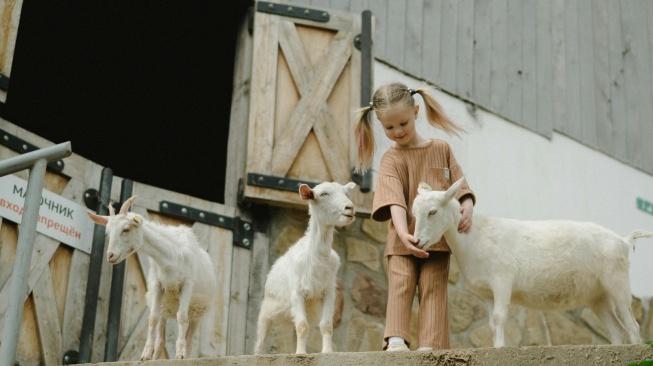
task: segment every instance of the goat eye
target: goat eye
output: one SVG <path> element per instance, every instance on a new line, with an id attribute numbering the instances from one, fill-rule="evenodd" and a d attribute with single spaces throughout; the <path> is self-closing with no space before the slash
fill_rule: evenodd
<path id="1" fill-rule="evenodd" d="M 123 233 L 126 233 L 130 231 L 130 228 L 128 227 L 123 229 Z"/>
<path id="2" fill-rule="evenodd" d="M 429 210 L 428 216 L 432 216 L 436 214 L 437 212 L 437 210 L 431 210 L 430 212 Z"/>
<path id="3" fill-rule="evenodd" d="M 320 197 L 324 197 L 329 195 L 330 194 L 326 192 L 322 192 L 320 195 Z"/>

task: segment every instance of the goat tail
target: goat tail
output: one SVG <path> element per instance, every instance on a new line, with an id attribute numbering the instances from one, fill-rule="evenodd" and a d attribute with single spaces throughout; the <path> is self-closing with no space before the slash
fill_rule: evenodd
<path id="1" fill-rule="evenodd" d="M 634 252 L 635 248 L 634 240 L 640 238 L 649 238 L 653 237 L 653 233 L 652 231 L 640 230 L 634 230 L 634 231 L 624 238 L 624 241 L 633 247 Z"/>

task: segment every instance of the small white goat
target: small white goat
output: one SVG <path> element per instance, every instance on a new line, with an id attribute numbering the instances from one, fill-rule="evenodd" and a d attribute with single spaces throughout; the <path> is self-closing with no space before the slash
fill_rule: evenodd
<path id="1" fill-rule="evenodd" d="M 296 354 L 306 354 L 306 343 L 310 324 L 314 324 L 320 319 L 319 325 L 322 336 L 322 352 L 332 352 L 333 319 L 336 294 L 336 277 L 340 264 L 339 256 L 332 248 L 335 227 L 350 225 L 354 220 L 355 209 L 347 194 L 356 186 L 354 182 L 343 185 L 327 182 L 317 185 L 313 190 L 303 183 L 299 188 L 300 198 L 308 201 L 310 218 L 305 235 L 294 244 L 273 264 L 266 281 L 264 297 L 258 319 L 258 328 L 255 354 L 264 353 L 265 343 L 271 323 L 278 320 L 292 321 L 295 327 L 297 337 Z"/>
<path id="2" fill-rule="evenodd" d="M 494 347 L 504 347 L 504 329 L 509 303 L 513 303 L 541 310 L 568 310 L 587 304 L 607 326 L 611 344 L 624 343 L 626 330 L 631 343 L 641 343 L 639 328 L 631 309 L 632 298 L 629 282 L 629 251 L 633 246 L 633 240 L 642 237 L 653 237 L 653 232 L 636 230 L 624 239 L 609 230 L 591 222 L 557 221 L 522 221 L 504 218 L 475 216 L 469 234 L 459 234 L 457 229 L 460 218 L 459 204 L 455 197 L 464 178 L 460 178 L 446 191 L 433 191 L 426 183 L 421 183 L 412 210 L 416 220 L 415 237 L 419 240 L 418 247 L 423 248 L 445 237 L 465 279 L 473 291 L 485 299 L 490 315 L 489 324 L 494 333 Z M 615 304 L 625 324 L 625 328 L 615 312 Z"/>
<path id="3" fill-rule="evenodd" d="M 178 324 L 178 337 L 176 343 L 176 359 L 186 358 L 190 355 L 192 339 L 200 319 L 215 301 L 217 285 L 212 262 L 207 252 L 200 247 L 194 234 L 190 228 L 183 226 L 171 226 L 144 220 L 142 216 L 127 211 L 137 196 L 133 196 L 125 202 L 116 216 L 113 207 L 109 205 L 110 216 L 100 216 L 88 211 L 88 215 L 98 224 L 106 226 L 109 243 L 106 255 L 108 262 L 114 265 L 119 263 L 133 253 L 140 250 L 151 258 L 147 282 L 148 291 L 146 296 L 150 310 L 147 340 L 140 360 L 147 360 L 159 358 L 165 345 L 165 328 L 167 318 L 176 317 Z"/>

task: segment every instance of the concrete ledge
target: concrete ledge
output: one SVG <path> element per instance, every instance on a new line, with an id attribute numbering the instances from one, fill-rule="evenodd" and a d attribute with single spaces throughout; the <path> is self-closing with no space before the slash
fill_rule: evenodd
<path id="1" fill-rule="evenodd" d="M 516 365 L 520 366 L 541 365 L 551 366 L 566 365 L 586 365 L 590 366 L 609 365 L 624 366 L 629 363 L 653 357 L 653 348 L 647 345 L 585 345 L 583 346 L 565 346 L 545 347 L 541 346 L 469 349 L 425 352 L 363 352 L 297 355 L 284 354 L 253 356 L 237 356 L 181 360 L 159 360 L 144 362 L 127 362 L 99 363 L 93 365 L 118 366 L 133 366 L 137 365 L 156 366 L 234 366 L 250 365 L 255 366 L 307 365 L 326 366 L 397 365 L 426 365 L 459 366 L 467 365 L 490 366 L 505 366 Z"/>

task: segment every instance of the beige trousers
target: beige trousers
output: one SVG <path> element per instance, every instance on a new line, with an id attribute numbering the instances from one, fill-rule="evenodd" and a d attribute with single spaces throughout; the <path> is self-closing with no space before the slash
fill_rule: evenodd
<path id="1" fill-rule="evenodd" d="M 418 347 L 430 347 L 434 349 L 450 349 L 450 342 L 447 287 L 448 283 L 450 252 L 429 252 L 429 257 L 424 259 L 409 255 L 392 255 L 388 257 L 388 303 L 386 317 L 386 325 L 384 336 L 383 349 L 387 349 L 388 338 L 394 336 L 402 337 L 410 345 L 410 320 L 413 300 L 417 287 L 419 299 L 419 310 L 417 323 L 418 329 Z"/>

